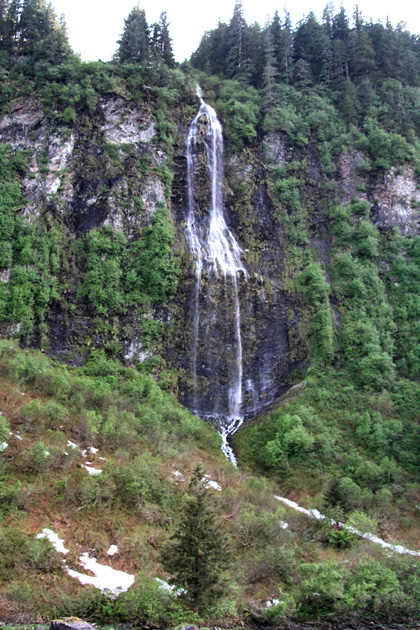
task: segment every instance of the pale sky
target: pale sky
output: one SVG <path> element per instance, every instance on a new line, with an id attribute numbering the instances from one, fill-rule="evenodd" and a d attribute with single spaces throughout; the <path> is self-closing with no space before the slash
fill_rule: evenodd
<path id="1" fill-rule="evenodd" d="M 83 60 L 110 60 L 117 47 L 117 42 L 123 30 L 124 20 L 138 0 L 51 0 L 57 14 L 64 14 L 67 23 L 70 42 L 75 52 L 80 53 Z M 229 21 L 233 13 L 235 0 L 206 0 L 202 2 L 195 0 L 139 0 L 140 7 L 144 9 L 149 24 L 157 21 L 161 12 L 165 9 L 168 15 L 176 60 L 181 61 L 190 56 L 197 47 L 204 32 L 216 28 L 219 18 L 224 22 Z M 312 10 L 320 21 L 327 0 L 279 0 L 243 0 L 244 15 L 249 24 L 256 20 L 261 26 L 278 11 L 282 18 L 285 5 L 294 24 Z M 359 8 L 366 19 L 381 20 L 384 24 L 388 16 L 394 27 L 400 22 L 406 22 L 408 30 L 420 35 L 420 5 L 414 0 L 358 0 Z M 351 16 L 356 1 L 342 0 L 347 16 Z M 337 0 L 335 4 L 337 13 L 341 3 Z"/>

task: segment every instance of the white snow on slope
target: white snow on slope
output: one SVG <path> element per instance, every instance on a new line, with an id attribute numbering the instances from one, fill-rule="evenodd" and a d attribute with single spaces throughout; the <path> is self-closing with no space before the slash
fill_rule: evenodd
<path id="1" fill-rule="evenodd" d="M 83 564 L 85 569 L 90 571 L 95 574 L 95 577 L 72 570 L 67 567 L 65 569 L 70 576 L 78 579 L 84 585 L 89 584 L 102 591 L 107 590 L 116 595 L 126 591 L 134 584 L 135 576 L 124 572 L 116 570 L 111 567 L 105 565 L 99 564 L 95 558 L 89 558 L 88 553 L 83 553 L 79 559 L 81 564 Z"/>
<path id="2" fill-rule="evenodd" d="M 36 536 L 37 539 L 47 538 L 52 544 L 58 553 L 66 554 L 70 551 L 64 547 L 64 540 L 60 538 L 52 529 L 44 528 L 41 533 Z"/>
<path id="3" fill-rule="evenodd" d="M 170 593 L 176 597 L 180 596 L 182 594 L 186 594 L 187 592 L 184 588 L 180 587 L 176 587 L 175 585 L 171 585 L 167 582 L 161 579 L 156 577 L 155 579 L 158 583 L 159 585 L 159 589 L 162 590 L 166 591 Z"/>
<path id="4" fill-rule="evenodd" d="M 222 491 L 222 487 L 215 481 L 211 480 L 209 476 L 207 475 L 205 475 L 203 483 L 204 487 L 208 488 L 210 487 L 216 490 L 221 491 Z"/>
<path id="5" fill-rule="evenodd" d="M 97 469 L 93 467 L 86 465 L 85 464 L 84 468 L 88 471 L 89 475 L 97 475 L 102 473 L 102 471 L 101 469 Z"/>
<path id="6" fill-rule="evenodd" d="M 369 532 L 362 532 L 352 527 L 339 522 L 337 522 L 323 515 L 317 509 L 309 510 L 300 506 L 295 502 L 283 497 L 278 496 L 274 496 L 275 499 L 302 513 L 303 513 L 312 518 L 319 520 L 329 520 L 332 525 L 338 524 L 338 526 L 347 530 L 363 538 L 399 554 L 408 554 L 414 556 L 420 556 L 420 551 L 416 551 L 408 549 L 401 545 L 396 545 L 388 543 Z"/>
<path id="7" fill-rule="evenodd" d="M 119 549 L 117 545 L 111 545 L 108 550 L 107 553 L 109 556 L 113 556 L 117 554 L 119 551 Z"/>

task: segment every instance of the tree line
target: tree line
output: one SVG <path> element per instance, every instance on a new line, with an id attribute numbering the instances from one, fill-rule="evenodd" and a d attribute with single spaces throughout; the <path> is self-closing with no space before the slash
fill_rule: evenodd
<path id="1" fill-rule="evenodd" d="M 0 69 L 6 70 L 16 63 L 39 70 L 39 65 L 58 65 L 75 56 L 69 43 L 64 17 L 58 18 L 52 6 L 44 0 L 0 0 Z M 140 64 L 155 62 L 161 62 L 173 68 L 175 64 L 167 15 L 165 11 L 161 13 L 158 22 L 148 25 L 144 11 L 137 4 L 124 21 L 124 27 L 114 59 L 116 62 Z"/>
<path id="2" fill-rule="evenodd" d="M 237 0 L 230 23 L 219 23 L 216 29 L 206 32 L 191 59 L 193 66 L 209 74 L 216 74 L 227 79 L 236 79 L 254 87 L 270 92 L 276 82 L 283 82 L 299 88 L 307 88 L 320 84 L 334 91 L 345 92 L 347 84 L 359 85 L 363 84 L 371 89 L 386 79 L 395 79 L 403 85 L 420 86 L 420 36 L 410 34 L 401 22 L 395 29 L 388 20 L 385 25 L 380 22 L 366 21 L 357 4 L 350 20 L 342 6 L 336 14 L 331 0 L 327 3 L 320 23 L 312 11 L 293 29 L 289 13 L 285 11 L 282 19 L 277 10 L 273 18 L 262 28 L 256 23 L 248 25 L 243 14 L 242 2 Z"/>

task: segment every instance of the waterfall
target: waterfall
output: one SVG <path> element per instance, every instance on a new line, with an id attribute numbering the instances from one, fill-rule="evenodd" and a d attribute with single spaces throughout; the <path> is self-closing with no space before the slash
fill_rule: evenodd
<path id="1" fill-rule="evenodd" d="M 241 408 L 243 401 L 243 361 L 240 300 L 239 296 L 241 283 L 246 283 L 248 274 L 241 260 L 241 249 L 225 221 L 223 202 L 223 138 L 222 127 L 213 108 L 203 100 L 201 89 L 197 88 L 200 105 L 198 112 L 190 126 L 186 145 L 188 202 L 186 222 L 186 234 L 195 265 L 195 280 L 192 310 L 191 371 L 193 394 L 193 411 L 201 417 L 218 425 L 223 444 L 222 448 L 227 457 L 236 466 L 235 457 L 228 443 L 228 439 L 242 424 Z M 201 196 L 200 184 L 207 194 Z"/>

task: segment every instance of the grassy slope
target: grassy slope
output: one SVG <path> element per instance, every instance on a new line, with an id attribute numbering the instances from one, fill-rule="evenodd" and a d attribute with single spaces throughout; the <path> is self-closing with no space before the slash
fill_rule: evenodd
<path id="1" fill-rule="evenodd" d="M 308 484 L 311 462 L 291 468 L 288 476 L 278 475 L 274 483 L 231 467 L 221 454 L 217 437 L 208 425 L 195 418 L 158 387 L 149 376 L 127 369 L 98 355 L 83 370 L 67 368 L 53 363 L 40 353 L 18 350 L 9 342 L 1 342 L 0 387 L 1 408 L 10 425 L 9 445 L 2 455 L 1 501 L 0 620 L 11 622 L 46 621 L 53 616 L 73 614 L 103 622 L 119 622 L 167 626 L 186 621 L 201 621 L 188 605 L 159 591 L 153 576 L 167 577 L 159 562 L 161 546 L 173 530 L 191 470 L 200 461 L 206 472 L 223 487 L 222 492 L 210 490 L 218 523 L 229 533 L 233 561 L 227 575 L 224 598 L 218 603 L 212 602 L 200 612 L 202 622 L 227 624 L 251 618 L 279 621 L 288 615 L 310 618 L 329 613 L 363 614 L 376 617 L 405 618 L 417 613 L 419 575 L 415 558 L 390 556 L 368 541 L 356 540 L 348 550 L 337 549 L 337 545 L 326 544 L 325 531 L 306 517 L 281 506 L 272 498 L 275 493 L 289 493 L 295 484 L 294 498 L 301 498 L 305 486 L 306 505 L 315 505 L 306 488 L 317 491 L 317 483 Z M 83 587 L 62 571 L 61 561 L 48 542 L 34 539 L 43 527 L 51 527 L 61 536 L 70 551 L 66 558 L 69 567 L 81 570 L 77 556 L 86 551 L 101 562 L 136 575 L 136 584 L 127 594 L 112 601 L 92 587 Z M 418 539 L 418 530 L 412 524 L 407 532 L 401 523 L 390 535 L 413 545 Z M 96 447 L 100 452 L 86 456 L 66 444 L 69 439 L 83 448 Z M 91 478 L 82 466 L 88 461 L 104 472 Z M 407 504 L 395 506 L 403 519 L 415 516 Z M 105 553 L 111 544 L 117 544 L 121 552 L 110 559 Z M 282 605 L 268 610 L 264 602 L 273 598 L 282 600 Z M 176 484 L 172 471 L 181 470 L 184 478 Z M 289 529 L 282 529 L 281 521 L 288 521 Z"/>

